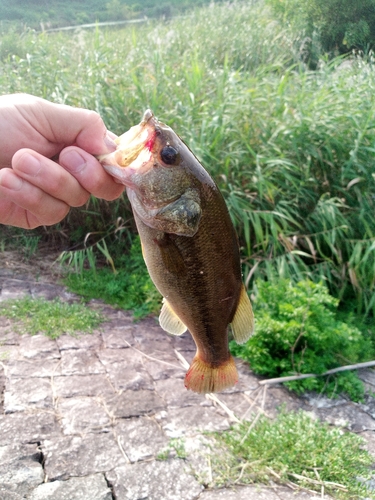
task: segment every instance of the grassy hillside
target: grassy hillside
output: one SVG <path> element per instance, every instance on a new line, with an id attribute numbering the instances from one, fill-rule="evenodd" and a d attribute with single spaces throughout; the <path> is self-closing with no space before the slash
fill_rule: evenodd
<path id="1" fill-rule="evenodd" d="M 138 3 L 132 0 L 109 0 L 105 2 L 97 0 L 68 1 L 54 0 L 48 1 L 16 0 L 9 2 L 0 0 L 0 18 L 5 25 L 12 23 L 17 25 L 21 24 L 38 29 L 42 27 L 48 28 L 106 21 L 117 21 L 145 17 L 169 17 L 193 8 L 209 3 L 209 0 L 146 0 Z"/>
<path id="2" fill-rule="evenodd" d="M 78 32 L 74 34 L 37 34 L 26 31 L 21 37 L 3 36 L 0 47 L 0 84 L 2 93 L 26 91 L 59 102 L 96 109 L 114 132 L 121 133 L 138 122 L 145 108 L 150 106 L 158 117 L 176 129 L 217 180 L 225 196 L 241 241 L 245 280 L 249 286 L 255 278 L 274 280 L 279 278 L 324 280 L 338 298 L 348 300 L 356 299 L 360 311 L 375 311 L 375 159 L 375 76 L 371 59 L 353 59 L 344 65 L 340 59 L 327 64 L 322 57 L 316 72 L 309 71 L 301 61 L 302 45 L 288 28 L 282 27 L 262 4 L 246 2 L 211 6 L 170 22 L 149 22 L 139 27 Z M 57 230 L 63 229 L 73 243 L 82 241 L 87 231 L 99 231 L 102 236 L 111 235 L 119 216 L 125 221 L 125 232 L 133 229 L 127 200 L 107 204 L 94 200 L 87 210 L 75 211 Z M 122 248 L 117 239 L 115 248 Z"/>

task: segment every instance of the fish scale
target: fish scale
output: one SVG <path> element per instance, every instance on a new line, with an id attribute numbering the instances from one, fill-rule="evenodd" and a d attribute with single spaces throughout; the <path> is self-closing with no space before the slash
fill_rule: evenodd
<path id="1" fill-rule="evenodd" d="M 250 301 L 241 280 L 240 253 L 236 234 L 223 197 L 216 184 L 191 151 L 171 128 L 157 120 L 148 109 L 140 123 L 118 139 L 118 147 L 115 152 L 99 158 L 104 168 L 119 181 L 125 184 L 142 244 L 143 255 L 152 280 L 164 298 L 162 311 L 159 317 L 161 327 L 171 334 L 180 335 L 188 328 L 197 346 L 197 352 L 185 378 L 185 387 L 200 393 L 217 392 L 234 385 L 238 378 L 234 361 L 229 351 L 228 334 L 230 323 L 236 341 L 243 344 L 253 332 L 254 320 Z"/>

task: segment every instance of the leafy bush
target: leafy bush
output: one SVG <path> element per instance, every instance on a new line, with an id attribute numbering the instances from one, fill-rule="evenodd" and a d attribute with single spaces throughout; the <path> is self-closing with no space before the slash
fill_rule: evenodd
<path id="1" fill-rule="evenodd" d="M 345 365 L 369 360 L 375 354 L 370 340 L 365 338 L 355 326 L 346 324 L 335 317 L 338 300 L 329 295 L 327 288 L 322 284 L 316 284 L 310 281 L 302 281 L 294 285 L 287 280 L 281 280 L 275 284 L 258 281 L 256 285 L 255 313 L 256 323 L 255 333 L 245 345 L 240 346 L 232 342 L 231 349 L 234 354 L 247 360 L 255 373 L 269 377 L 277 377 L 310 373 L 321 374 L 330 369 Z M 331 397 L 345 391 L 353 400 L 363 397 L 363 385 L 354 371 L 344 371 L 327 378 L 316 377 L 289 382 L 285 385 L 299 393 L 308 390 L 323 391 Z"/>
<path id="2" fill-rule="evenodd" d="M 323 51 L 334 53 L 345 53 L 357 48 L 366 52 L 375 46 L 375 0 L 319 0 L 266 0 L 278 16 L 285 22 L 289 23 L 300 35 L 309 38 L 311 42 L 316 34 Z"/>

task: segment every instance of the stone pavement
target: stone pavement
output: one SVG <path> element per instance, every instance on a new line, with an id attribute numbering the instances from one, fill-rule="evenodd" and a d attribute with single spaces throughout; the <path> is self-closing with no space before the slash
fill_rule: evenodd
<path id="1" fill-rule="evenodd" d="M 179 353 L 190 363 L 196 349 L 189 334 L 174 338 L 163 332 L 152 317 L 134 324 L 131 314 L 91 301 L 90 307 L 100 307 L 106 316 L 106 321 L 94 334 L 75 337 L 65 335 L 54 341 L 42 335 L 28 336 L 15 333 L 9 320 L 0 316 L 0 500 L 43 500 L 195 500 L 307 500 L 315 497 L 310 493 L 277 486 L 245 486 L 234 489 L 211 489 L 210 440 L 203 431 L 220 431 L 228 429 L 233 420 L 230 413 L 216 401 L 186 390 L 183 381 L 185 370 L 181 365 Z M 290 409 L 304 408 L 336 424 L 343 424 L 367 436 L 371 449 L 375 427 L 375 404 L 369 398 L 366 409 L 345 400 L 299 399 L 278 385 L 268 389 L 264 412 L 273 415 L 282 402 Z M 0 269 L 0 301 L 25 295 L 74 301 L 75 297 L 58 284 L 28 275 L 19 275 L 8 269 Z M 260 407 L 254 396 L 259 387 L 258 380 L 242 362 L 237 362 L 241 380 L 237 387 L 219 395 L 219 399 L 239 418 Z M 373 372 L 367 371 L 368 383 L 375 383 Z"/>

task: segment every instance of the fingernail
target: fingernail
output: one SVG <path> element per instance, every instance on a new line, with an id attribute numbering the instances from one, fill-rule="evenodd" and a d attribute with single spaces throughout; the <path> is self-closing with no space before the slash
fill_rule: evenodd
<path id="1" fill-rule="evenodd" d="M 17 164 L 17 170 L 21 171 L 29 176 L 36 177 L 40 171 L 41 169 L 41 164 L 39 160 L 31 154 L 25 153 L 18 159 Z"/>
<path id="2" fill-rule="evenodd" d="M 20 190 L 23 184 L 23 180 L 20 178 L 13 172 L 9 169 L 4 169 L 3 174 L 4 175 L 0 175 L 0 185 L 6 188 L 11 190 L 18 191 Z"/>
<path id="3" fill-rule="evenodd" d="M 84 158 L 76 151 L 71 150 L 69 151 L 62 152 L 59 159 L 61 164 L 68 170 L 75 173 L 79 172 L 86 166 L 86 162 Z"/>
<path id="4" fill-rule="evenodd" d="M 108 148 L 108 152 L 112 152 L 116 150 L 117 149 L 117 145 L 111 137 L 107 134 L 106 135 L 104 138 L 104 143 L 107 148 Z"/>

